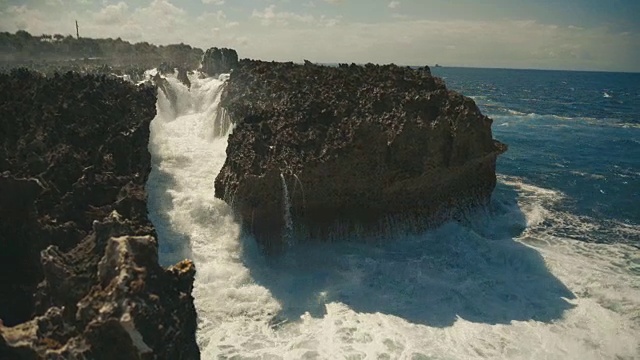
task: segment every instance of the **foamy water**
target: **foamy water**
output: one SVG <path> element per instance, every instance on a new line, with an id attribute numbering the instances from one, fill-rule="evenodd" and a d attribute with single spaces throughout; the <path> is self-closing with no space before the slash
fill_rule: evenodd
<path id="1" fill-rule="evenodd" d="M 191 91 L 174 79 L 168 78 L 174 97 L 159 93 L 156 118 L 152 121 L 150 145 L 153 167 L 147 186 L 150 216 L 158 231 L 161 261 L 167 265 L 186 257 L 194 259 L 197 271 L 193 294 L 199 317 L 197 339 L 204 359 L 632 359 L 640 357 L 640 254 L 631 246 L 591 244 L 566 238 L 564 228 L 589 236 L 589 220 L 553 210 L 553 204 L 565 196 L 559 192 L 530 185 L 515 177 L 502 176 L 490 210 L 469 216 L 465 224 L 451 223 L 421 235 L 400 234 L 378 246 L 346 242 L 292 246 L 284 256 L 269 259 L 258 251 L 252 238 L 244 238 L 227 205 L 214 197 L 214 180 L 225 160 L 227 126 L 218 106 L 225 80 L 192 78 Z M 639 230 L 622 226 L 611 229 L 612 234 Z"/>

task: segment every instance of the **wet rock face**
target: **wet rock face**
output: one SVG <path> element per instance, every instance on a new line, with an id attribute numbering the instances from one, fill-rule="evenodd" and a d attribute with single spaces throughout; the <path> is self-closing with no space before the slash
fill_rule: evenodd
<path id="1" fill-rule="evenodd" d="M 229 73 L 231 70 L 236 68 L 238 64 L 238 56 L 236 51 L 232 49 L 215 47 L 207 50 L 202 59 L 202 71 L 210 76 L 212 76 L 224 73 Z"/>
<path id="2" fill-rule="evenodd" d="M 145 184 L 150 170 L 149 125 L 155 115 L 156 88 L 148 86 L 139 87 L 112 77 L 70 73 L 48 77 L 24 70 L 15 70 L 0 76 L 0 258 L 0 358 L 106 358 L 116 350 L 122 359 L 161 358 L 166 354 L 175 354 L 171 358 L 198 358 L 195 336 L 195 312 L 190 294 L 194 271 L 193 265 L 187 262 L 166 270 L 158 266 L 155 231 L 147 216 Z"/>
<path id="3" fill-rule="evenodd" d="M 470 207 L 487 203 L 495 186 L 495 159 L 507 147 L 492 138 L 491 119 L 481 114 L 474 101 L 447 89 L 441 79 L 431 76 L 428 68 L 416 70 L 394 66 L 360 66 L 343 64 L 337 67 L 324 67 L 311 64 L 273 63 L 243 60 L 231 76 L 221 103 L 237 125 L 229 139 L 226 162 L 214 183 L 216 196 L 230 203 L 241 219 L 246 229 L 268 248 L 280 248 L 287 235 L 316 239 L 358 233 L 365 235 L 383 232 L 390 222 L 408 225 L 416 231 L 454 217 Z M 289 203 L 293 229 L 286 229 L 285 207 Z"/>

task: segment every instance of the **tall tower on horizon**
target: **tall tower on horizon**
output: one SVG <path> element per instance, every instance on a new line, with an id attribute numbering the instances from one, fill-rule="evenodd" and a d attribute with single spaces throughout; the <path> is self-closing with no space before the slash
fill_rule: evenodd
<path id="1" fill-rule="evenodd" d="M 75 20 L 76 27 L 76 31 L 77 39 L 79 39 L 79 29 L 78 22 L 79 21 Z"/>

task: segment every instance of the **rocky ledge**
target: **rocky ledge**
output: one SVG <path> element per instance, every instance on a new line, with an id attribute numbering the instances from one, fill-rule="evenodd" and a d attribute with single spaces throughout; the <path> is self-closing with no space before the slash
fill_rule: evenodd
<path id="1" fill-rule="evenodd" d="M 247 231 L 268 249 L 281 249 L 288 237 L 318 239 L 383 233 L 395 224 L 401 224 L 417 231 L 455 217 L 472 207 L 488 203 L 496 183 L 495 166 L 497 156 L 506 150 L 506 146 L 492 138 L 491 119 L 481 114 L 473 100 L 447 89 L 442 80 L 432 76 L 428 68 L 414 69 L 392 65 L 380 66 L 369 64 L 362 66 L 341 64 L 337 67 L 318 66 L 307 62 L 303 65 L 242 60 L 231 75 L 221 103 L 236 124 L 228 143 L 226 161 L 215 182 L 215 194 L 233 207 Z"/>
<path id="2" fill-rule="evenodd" d="M 191 359 L 200 357 L 195 340 L 196 315 L 191 292 L 195 269 L 191 262 L 185 261 L 167 269 L 159 267 L 155 231 L 147 216 L 145 184 L 150 170 L 150 155 L 148 151 L 149 124 L 155 115 L 156 89 L 151 86 L 137 87 L 120 79 L 99 75 L 57 74 L 47 78 L 21 68 L 0 76 L 0 244 L 0 359 L 150 359 L 154 358 Z"/>

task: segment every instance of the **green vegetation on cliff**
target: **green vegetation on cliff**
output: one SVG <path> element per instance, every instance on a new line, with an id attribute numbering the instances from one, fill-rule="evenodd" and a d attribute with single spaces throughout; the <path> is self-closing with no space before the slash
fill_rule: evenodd
<path id="1" fill-rule="evenodd" d="M 6 32 L 0 32 L 0 64 L 4 67 L 26 66 L 38 68 L 43 65 L 53 65 L 67 67 L 72 64 L 81 64 L 85 67 L 105 65 L 113 67 L 124 67 L 137 66 L 145 68 L 155 67 L 165 64 L 182 68 L 193 69 L 198 66 L 204 53 L 202 49 L 196 48 L 182 43 L 163 46 L 159 46 L 143 42 L 133 44 L 119 38 L 111 39 L 76 38 L 59 34 L 51 35 L 46 34 L 35 36 L 21 29 L 14 34 Z"/>

